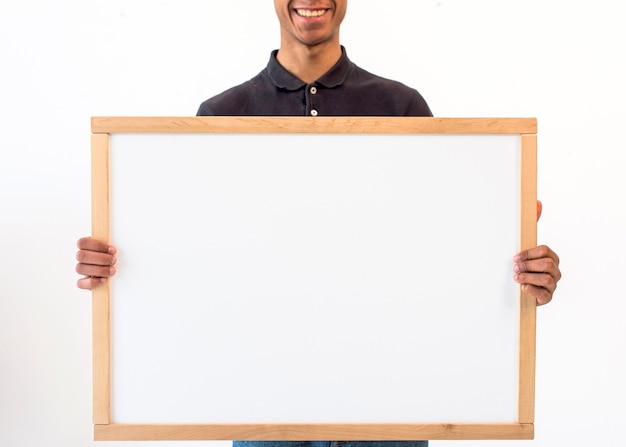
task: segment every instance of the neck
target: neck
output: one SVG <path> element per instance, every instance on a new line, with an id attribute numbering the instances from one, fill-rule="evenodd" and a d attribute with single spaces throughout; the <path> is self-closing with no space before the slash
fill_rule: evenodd
<path id="1" fill-rule="evenodd" d="M 306 83 L 312 83 L 318 79 L 337 63 L 342 54 L 341 48 L 338 42 L 329 42 L 313 46 L 296 45 L 283 42 L 278 52 L 277 57 L 278 62 L 288 71 Z"/>

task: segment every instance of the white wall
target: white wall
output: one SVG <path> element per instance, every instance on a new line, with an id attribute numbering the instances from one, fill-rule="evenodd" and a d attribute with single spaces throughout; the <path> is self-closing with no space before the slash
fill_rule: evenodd
<path id="1" fill-rule="evenodd" d="M 3 5 L 0 17 L 0 416 L 0 446 L 91 446 L 91 342 L 89 293 L 75 289 L 74 258 L 76 239 L 90 232 L 89 118 L 93 115 L 194 115 L 200 101 L 258 73 L 279 41 L 272 3 L 247 0 L 238 2 L 118 0 L 14 0 Z M 370 71 L 402 81 L 420 90 L 437 116 L 536 116 L 540 124 L 539 192 L 545 208 L 538 235 L 561 255 L 564 276 L 553 303 L 539 310 L 538 333 L 536 446 L 620 445 L 626 414 L 626 355 L 626 327 L 622 320 L 626 303 L 621 277 L 626 269 L 626 202 L 626 148 L 622 134 L 626 103 L 623 12 L 619 1 L 539 0 L 512 1 L 492 0 L 386 1 L 352 0 L 342 34 L 352 60 Z M 519 442 L 457 442 L 464 445 L 515 445 Z M 459 253 L 458 268 L 472 260 Z"/>

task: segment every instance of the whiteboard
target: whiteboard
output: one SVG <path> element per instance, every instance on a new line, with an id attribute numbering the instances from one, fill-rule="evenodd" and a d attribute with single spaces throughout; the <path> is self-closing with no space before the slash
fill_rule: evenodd
<path id="1" fill-rule="evenodd" d="M 108 284 L 110 326 L 107 423 L 98 426 L 142 428 L 140 438 L 152 439 L 144 427 L 170 427 L 176 439 L 186 439 L 185 426 L 241 427 L 251 439 L 262 439 L 269 434 L 249 427 L 341 427 L 380 427 L 399 424 L 421 428 L 449 424 L 459 426 L 512 426 L 519 432 L 520 364 L 520 303 L 518 286 L 512 281 L 512 257 L 522 246 L 522 140 L 519 134 L 378 133 L 347 132 L 340 122 L 333 123 L 340 131 L 256 131 L 253 118 L 242 133 L 240 121 L 232 132 L 211 131 L 211 119 L 203 118 L 207 132 L 147 128 L 139 132 L 108 132 L 108 237 L 118 248 L 118 273 Z M 332 433 L 353 440 L 353 431 Z"/>

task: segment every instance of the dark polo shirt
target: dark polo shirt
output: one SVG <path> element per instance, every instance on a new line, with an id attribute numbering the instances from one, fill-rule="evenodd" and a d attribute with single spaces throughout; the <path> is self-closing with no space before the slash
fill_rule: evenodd
<path id="1" fill-rule="evenodd" d="M 293 75 L 280 65 L 276 57 L 278 50 L 273 51 L 268 64 L 265 69 L 252 79 L 203 102 L 198 111 L 198 116 L 432 116 L 430 109 L 421 95 L 415 90 L 396 81 L 385 79 L 370 73 L 358 67 L 348 59 L 345 49 L 342 47 L 342 57 L 330 70 L 315 82 L 308 84 Z"/>

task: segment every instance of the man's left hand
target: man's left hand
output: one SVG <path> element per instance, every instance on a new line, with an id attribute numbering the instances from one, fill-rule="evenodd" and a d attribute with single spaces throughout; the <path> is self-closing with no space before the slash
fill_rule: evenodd
<path id="1" fill-rule="evenodd" d="M 514 280 L 521 285 L 523 291 L 535 297 L 537 301 L 537 305 L 543 305 L 548 303 L 552 300 L 553 294 L 561 277 L 559 266 L 560 261 L 558 255 L 546 245 L 542 245 L 537 247 L 520 252 L 514 258 Z M 542 212 L 542 204 L 538 200 L 537 205 L 537 221 L 540 217 Z"/>

